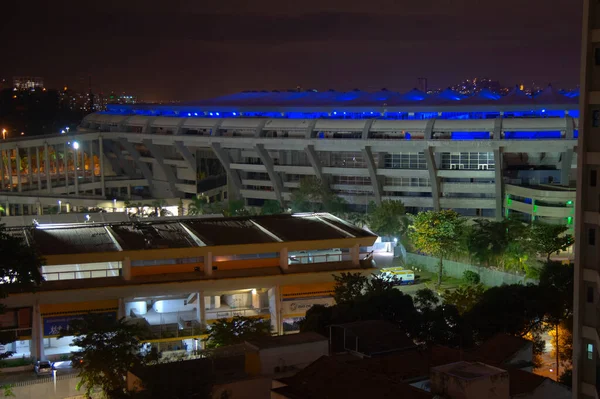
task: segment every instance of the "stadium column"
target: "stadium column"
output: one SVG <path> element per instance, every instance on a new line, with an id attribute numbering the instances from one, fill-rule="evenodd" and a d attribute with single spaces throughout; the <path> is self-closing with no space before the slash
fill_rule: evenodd
<path id="1" fill-rule="evenodd" d="M 39 146 L 36 146 L 36 164 L 37 170 L 36 168 L 37 174 L 37 182 L 38 190 L 42 190 L 41 171 L 40 167 L 41 165 L 40 157 Z"/>
<path id="2" fill-rule="evenodd" d="M 176 186 L 178 179 L 171 166 L 165 163 L 165 156 L 163 151 L 160 146 L 156 145 L 149 139 L 144 139 L 143 142 L 144 146 L 148 149 L 153 156 L 156 161 L 156 166 L 160 169 L 167 180 L 172 193 L 174 197 L 180 197 L 182 193 Z"/>
<path id="3" fill-rule="evenodd" d="M 361 151 L 367 165 L 374 194 L 376 203 L 380 205 L 382 200 L 381 191 L 381 185 L 377 175 L 377 170 L 372 152 L 370 146 L 365 146 Z"/>
<path id="4" fill-rule="evenodd" d="M 153 176 L 147 164 L 141 160 L 141 157 L 139 153 L 135 148 L 133 144 L 128 141 L 124 138 L 120 138 L 119 141 L 121 144 L 130 155 L 142 173 L 142 174 L 147 181 L 150 189 L 153 187 Z M 133 178 L 132 172 L 128 172 L 130 178 Z M 124 168 L 127 162 L 123 162 Z"/>
<path id="5" fill-rule="evenodd" d="M 283 206 L 284 205 L 283 192 L 284 191 L 282 182 L 281 178 L 277 172 L 275 172 L 274 167 L 273 161 L 270 155 L 266 149 L 265 149 L 263 144 L 256 144 L 255 149 L 261 161 L 265 167 L 275 191 L 277 201 Z"/>
<path id="6" fill-rule="evenodd" d="M 494 150 L 495 176 L 495 198 L 496 202 L 495 211 L 495 216 L 496 220 L 502 220 L 504 215 L 503 210 L 503 204 L 504 200 L 503 191 L 503 151 L 502 146 Z"/>
<path id="7" fill-rule="evenodd" d="M 315 150 L 314 145 L 309 145 L 305 148 L 305 152 L 317 178 L 323 182 L 326 182 L 325 176 L 324 176 L 318 155 Z"/>
<path id="8" fill-rule="evenodd" d="M 562 152 L 560 162 L 560 184 L 563 186 L 569 186 L 570 182 L 570 178 L 571 168 L 573 157 L 573 149 L 569 148 Z"/>
<path id="9" fill-rule="evenodd" d="M 439 179 L 437 175 L 437 167 L 432 147 L 427 147 L 424 151 L 425 158 L 429 174 L 430 181 L 432 194 L 432 202 L 433 209 L 437 211 L 440 210 Z"/>
<path id="10" fill-rule="evenodd" d="M 66 142 L 65 141 L 63 148 L 63 166 L 65 178 L 65 187 L 66 191 L 64 194 L 69 195 L 69 189 L 68 168 L 68 146 Z"/>
<path id="11" fill-rule="evenodd" d="M 52 186 L 51 177 L 50 164 L 49 147 L 47 142 L 45 142 L 44 145 L 44 169 L 46 177 L 46 183 L 47 187 L 46 188 L 48 193 L 52 193 Z"/>
<path id="12" fill-rule="evenodd" d="M 21 158 L 19 148 L 18 146 L 15 147 L 16 161 L 16 165 L 15 163 L 17 178 L 17 186 L 18 192 L 22 192 L 22 187 L 21 166 Z"/>
<path id="13" fill-rule="evenodd" d="M 272 333 L 279 335 L 283 335 L 282 326 L 281 303 L 280 286 L 276 285 L 271 288 L 268 291 L 269 307 L 271 323 Z"/>
<path id="14" fill-rule="evenodd" d="M 94 183 L 95 181 L 95 174 L 94 153 L 94 140 L 90 140 L 89 143 L 89 153 L 88 158 L 89 166 L 89 170 L 91 174 L 91 182 Z M 83 162 L 84 172 L 85 170 L 85 156 L 82 161 Z M 93 189 L 92 192 L 95 196 L 95 189 Z"/>
<path id="15" fill-rule="evenodd" d="M 99 136 L 99 149 L 98 153 L 99 161 L 100 174 L 101 186 L 101 195 L 104 199 L 106 194 L 105 191 L 105 184 L 104 163 L 104 157 L 105 157 L 103 149 L 103 140 L 102 136 Z"/>
<path id="16" fill-rule="evenodd" d="M 9 191 L 13 191 L 13 184 L 12 163 L 12 149 L 10 149 L 6 151 L 7 155 L 7 165 L 8 185 L 8 189 Z"/>
<path id="17" fill-rule="evenodd" d="M 27 153 L 28 173 L 28 177 L 29 189 L 33 191 L 33 176 L 31 151 L 31 147 L 27 147 Z"/>
<path id="18" fill-rule="evenodd" d="M 502 126 L 502 116 L 498 117 L 494 120 L 493 136 L 493 140 L 501 140 Z"/>
<path id="19" fill-rule="evenodd" d="M 195 157 L 189 149 L 185 145 L 182 141 L 175 141 L 174 146 L 175 148 L 183 158 L 188 168 L 194 177 L 194 180 L 197 181 L 197 162 Z"/>
<path id="20" fill-rule="evenodd" d="M 36 301 L 33 306 L 32 311 L 32 326 L 31 345 L 30 349 L 31 355 L 35 360 L 42 360 L 44 357 L 43 332 L 43 324 L 40 310 L 40 306 L 38 301 Z"/>
<path id="21" fill-rule="evenodd" d="M 241 180 L 239 174 L 237 170 L 231 168 L 231 158 L 229 154 L 221 147 L 220 143 L 212 143 L 211 148 L 214 153 L 221 163 L 227 174 L 228 178 L 228 191 L 230 186 L 233 190 L 233 197 L 239 200 L 241 193 L 241 187 L 242 189 Z"/>

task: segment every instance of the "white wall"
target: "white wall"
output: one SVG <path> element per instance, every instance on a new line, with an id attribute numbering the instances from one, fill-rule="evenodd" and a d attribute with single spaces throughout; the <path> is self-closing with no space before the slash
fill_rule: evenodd
<path id="1" fill-rule="evenodd" d="M 153 309 L 158 313 L 178 312 L 187 311 L 191 311 L 195 309 L 196 305 L 195 303 L 191 304 L 185 305 L 185 299 L 173 299 L 171 300 L 164 300 L 156 301 L 153 305 Z"/>
<path id="2" fill-rule="evenodd" d="M 138 301 L 134 302 L 129 302 L 125 304 L 125 313 L 127 317 L 129 317 L 132 309 L 133 309 L 135 314 L 138 316 L 145 315 L 147 312 L 147 305 L 146 301 Z"/>
<path id="3" fill-rule="evenodd" d="M 248 308 L 252 307 L 252 296 L 250 292 L 246 292 L 248 293 L 222 295 L 222 300 L 229 306 L 233 308 Z"/>
<path id="4" fill-rule="evenodd" d="M 40 398 L 49 399 L 77 398 L 81 397 L 83 391 L 78 391 L 76 388 L 79 379 L 75 377 L 71 378 L 65 379 L 58 379 L 56 383 L 56 394 L 54 389 L 54 385 L 51 378 L 40 379 L 42 382 L 30 385 L 13 387 L 12 390 L 16 398 L 23 399 L 38 399 Z"/>
<path id="5" fill-rule="evenodd" d="M 297 368 L 303 368 L 320 357 L 328 355 L 329 348 L 327 339 L 325 339 L 322 341 L 290 346 L 267 349 L 260 350 L 259 354 L 261 365 L 261 374 L 266 375 L 274 374 L 275 367 L 287 366 L 288 367 L 293 366 Z"/>

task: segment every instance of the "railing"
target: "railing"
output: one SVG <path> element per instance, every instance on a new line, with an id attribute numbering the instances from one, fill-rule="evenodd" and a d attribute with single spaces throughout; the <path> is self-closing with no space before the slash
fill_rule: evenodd
<path id="1" fill-rule="evenodd" d="M 77 279 L 101 278 L 110 277 L 119 277 L 121 273 L 120 267 L 115 269 L 97 269 L 77 271 L 55 272 L 47 272 L 43 273 L 43 277 L 48 281 L 70 280 Z"/>
<path id="2" fill-rule="evenodd" d="M 8 384 L 12 388 L 21 387 L 38 384 L 44 383 L 48 383 L 53 382 L 56 378 L 56 381 L 64 380 L 73 378 L 77 378 L 78 370 L 71 369 L 69 370 L 57 370 L 57 374 L 56 377 L 51 376 L 47 377 L 40 377 L 34 378 L 30 380 L 17 382 Z"/>
<path id="3" fill-rule="evenodd" d="M 240 309 L 220 310 L 206 311 L 207 319 L 214 320 L 230 318 L 238 316 L 244 316 L 242 317 L 261 315 L 270 314 L 270 309 L 267 307 L 263 308 L 246 308 Z M 214 318 L 209 317 L 209 315 L 214 315 Z"/>
<path id="4" fill-rule="evenodd" d="M 288 265 L 303 264 L 324 263 L 331 262 L 352 261 L 352 256 L 348 253 L 342 253 L 340 254 L 319 254 L 297 255 L 290 255 L 288 258 Z M 372 252 L 370 253 L 359 253 L 359 259 L 362 259 L 367 256 L 372 256 Z"/>

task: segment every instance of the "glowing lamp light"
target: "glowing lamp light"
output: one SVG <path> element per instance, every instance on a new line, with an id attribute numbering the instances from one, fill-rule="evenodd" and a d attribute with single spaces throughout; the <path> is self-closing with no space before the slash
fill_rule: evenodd
<path id="1" fill-rule="evenodd" d="M 198 116 L 198 113 L 196 112 L 195 111 L 194 116 Z"/>
<path id="2" fill-rule="evenodd" d="M 236 112 L 233 112 L 233 116 L 236 116 L 237 115 Z"/>
<path id="3" fill-rule="evenodd" d="M 65 134 L 67 132 L 65 130 L 61 130 L 61 134 Z"/>
<path id="4" fill-rule="evenodd" d="M 74 141 L 72 145 L 73 149 L 78 150 L 80 146 L 78 142 L 76 141 Z"/>
<path id="5" fill-rule="evenodd" d="M 544 109 L 542 109 L 541 112 L 544 113 L 547 111 Z"/>
<path id="6" fill-rule="evenodd" d="M 332 113 L 335 115 L 337 115 L 337 112 L 335 111 Z"/>
<path id="7" fill-rule="evenodd" d="M 191 113 L 188 113 L 188 116 L 191 116 Z"/>
<path id="8" fill-rule="evenodd" d="M 216 114 L 216 116 L 219 116 L 220 115 L 218 111 Z"/>
<path id="9" fill-rule="evenodd" d="M 211 116 L 213 116 L 213 113 L 211 112 L 208 114 Z"/>

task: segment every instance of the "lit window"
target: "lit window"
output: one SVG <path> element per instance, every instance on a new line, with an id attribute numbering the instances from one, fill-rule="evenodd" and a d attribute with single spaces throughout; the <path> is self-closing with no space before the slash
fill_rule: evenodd
<path id="1" fill-rule="evenodd" d="M 589 360 L 593 360 L 593 353 L 594 347 L 593 349 L 593 344 L 588 344 L 587 347 L 587 359 Z"/>

